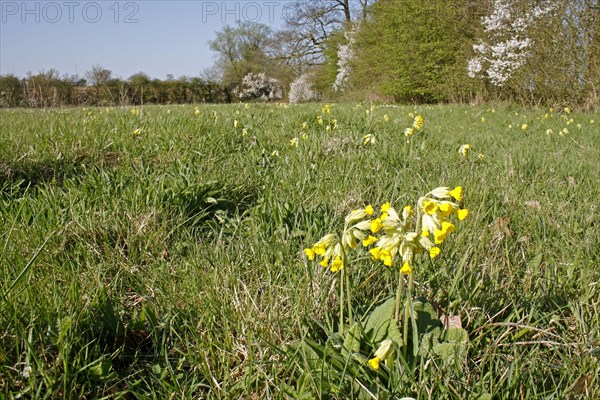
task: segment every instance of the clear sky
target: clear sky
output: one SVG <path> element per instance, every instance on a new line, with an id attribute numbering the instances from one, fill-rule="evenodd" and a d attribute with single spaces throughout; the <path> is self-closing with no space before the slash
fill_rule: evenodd
<path id="1" fill-rule="evenodd" d="M 77 74 L 81 76 L 94 65 L 100 65 L 113 71 L 113 76 L 124 78 L 141 71 L 153 78 L 164 79 L 168 73 L 174 76 L 197 76 L 205 69 L 213 64 L 213 53 L 209 50 L 207 42 L 226 25 L 234 25 L 237 20 L 260 22 L 277 29 L 282 26 L 282 18 L 289 5 L 289 0 L 270 1 L 266 0 L 252 1 L 164 0 L 108 1 L 66 0 L 44 1 L 0 0 L 0 75 L 13 74 L 23 78 L 28 72 L 36 73 L 53 67 L 62 74 Z"/>

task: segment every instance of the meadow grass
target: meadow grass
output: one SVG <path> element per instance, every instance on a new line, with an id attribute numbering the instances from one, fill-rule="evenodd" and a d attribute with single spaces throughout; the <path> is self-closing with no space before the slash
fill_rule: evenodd
<path id="1" fill-rule="evenodd" d="M 1 110 L 0 119 L 0 398 L 294 398 L 362 398 L 360 391 L 335 388 L 335 377 L 310 371 L 302 360 L 290 358 L 285 346 L 304 337 L 323 342 L 335 327 L 338 311 L 337 275 L 307 260 L 302 251 L 328 232 L 339 230 L 350 210 L 389 201 L 402 207 L 434 187 L 463 185 L 470 216 L 447 242 L 441 257 L 417 266 L 415 293 L 436 302 L 445 313 L 459 316 L 470 337 L 466 360 L 449 367 L 430 362 L 405 370 L 391 397 L 472 399 L 599 398 L 600 350 L 600 114 L 523 109 L 511 105 L 377 106 L 366 104 L 335 104 L 327 115 L 320 105 L 164 106 L 124 109 Z M 350 265 L 352 284 L 359 288 L 352 307 L 365 310 L 395 295 L 395 274 L 365 257 Z M 425 116 L 425 128 L 406 143 L 403 132 L 412 122 L 411 111 Z M 465 143 L 472 144 L 471 160 L 466 160 L 457 150 Z M 374 134 L 375 144 L 362 144 L 366 134 Z"/>

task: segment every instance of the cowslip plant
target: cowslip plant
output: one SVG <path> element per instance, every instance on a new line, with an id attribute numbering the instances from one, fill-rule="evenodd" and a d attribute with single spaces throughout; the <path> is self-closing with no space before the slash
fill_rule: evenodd
<path id="1" fill-rule="evenodd" d="M 419 198 L 414 206 L 405 205 L 400 212 L 389 202 L 384 203 L 377 214 L 371 205 L 351 212 L 345 219 L 344 229 L 341 234 L 330 233 L 325 235 L 312 246 L 303 250 L 309 260 L 318 260 L 320 265 L 334 273 L 340 273 L 339 286 L 340 294 L 339 333 L 343 339 L 342 350 L 350 354 L 363 365 L 375 371 L 379 370 L 382 362 L 390 369 L 399 354 L 395 349 L 401 346 L 404 359 L 408 358 L 409 322 L 413 327 L 413 351 L 411 356 L 416 357 L 419 350 L 419 336 L 420 330 L 415 318 L 423 314 L 422 302 L 412 302 L 415 269 L 420 257 L 436 258 L 442 253 L 441 245 L 455 231 L 457 222 L 465 219 L 470 212 L 459 204 L 463 198 L 463 188 L 458 186 L 452 189 L 448 187 L 438 187 Z M 362 248 L 368 248 L 371 259 L 387 268 L 397 270 L 398 278 L 395 298 L 388 300 L 367 316 L 359 316 L 354 322 L 351 295 L 351 281 L 349 277 L 349 258 L 351 251 Z M 370 358 L 360 354 L 363 347 L 362 339 L 366 339 Z M 346 322 L 350 327 L 345 335 Z M 442 337 L 438 333 L 436 341 Z M 344 314 L 347 309 L 347 321 Z M 435 349 L 442 349 L 439 344 Z"/>

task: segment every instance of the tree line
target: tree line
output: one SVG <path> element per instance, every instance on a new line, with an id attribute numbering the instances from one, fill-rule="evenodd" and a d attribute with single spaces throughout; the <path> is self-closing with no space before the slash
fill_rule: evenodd
<path id="1" fill-rule="evenodd" d="M 11 75 L 0 76 L 0 107 L 48 107 L 71 106 L 121 106 L 151 104 L 182 104 L 208 102 L 213 103 L 231 102 L 232 94 L 218 82 L 198 77 L 169 78 L 165 80 L 152 79 L 144 73 L 137 73 L 126 79 L 114 78 L 111 71 L 100 66 L 95 66 L 83 78 L 75 76 L 60 76 L 56 70 L 45 71 L 22 78 Z"/>
<path id="2" fill-rule="evenodd" d="M 427 103 L 447 102 L 513 101 L 529 104 L 564 104 L 594 108 L 600 106 L 600 0 L 428 0 L 296 0 L 289 3 L 283 28 L 275 31 L 265 24 L 242 21 L 233 26 L 226 26 L 207 43 L 216 56 L 214 66 L 204 73 L 205 78 L 151 79 L 142 72 L 126 80 L 113 78 L 110 70 L 95 65 L 83 78 L 60 76 L 53 70 L 21 79 L 12 76 L 0 76 L 0 106 L 114 105 L 167 104 L 175 103 L 288 100 L 294 102 L 321 100 L 372 100 Z"/>

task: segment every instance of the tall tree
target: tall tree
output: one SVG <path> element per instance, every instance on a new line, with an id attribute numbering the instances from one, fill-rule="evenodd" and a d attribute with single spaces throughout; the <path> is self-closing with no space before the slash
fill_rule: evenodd
<path id="1" fill-rule="evenodd" d="M 284 58 L 299 73 L 311 66 L 321 64 L 325 61 L 324 53 L 328 40 L 332 34 L 348 28 L 353 22 L 366 18 L 369 5 L 375 0 L 295 0 L 286 6 L 287 12 L 285 16 L 286 27 L 277 33 L 276 37 L 281 47 L 280 57 Z"/>
<path id="2" fill-rule="evenodd" d="M 274 52 L 272 44 L 272 30 L 267 26 L 263 24 L 250 22 L 238 22 L 236 26 L 225 26 L 222 31 L 217 32 L 215 39 L 209 41 L 210 49 L 217 54 L 217 65 L 222 73 L 222 83 L 229 85 L 236 85 L 242 82 L 244 76 L 250 73 L 264 73 L 269 67 L 271 60 L 271 56 Z"/>

